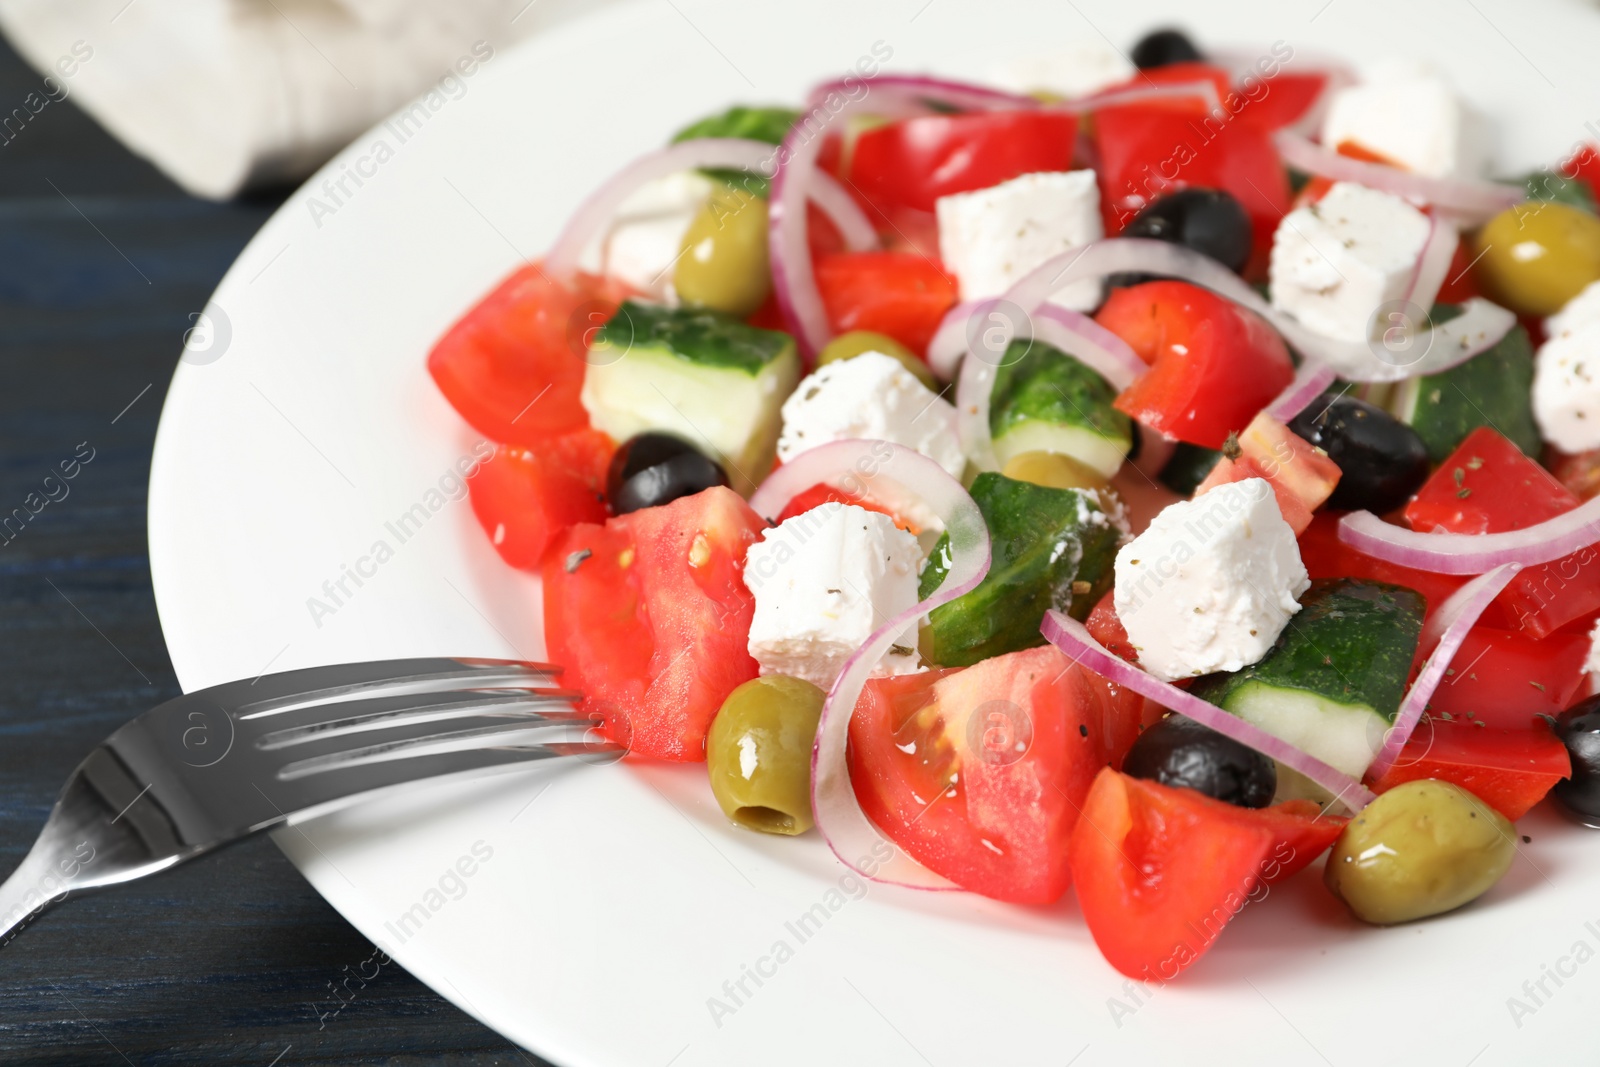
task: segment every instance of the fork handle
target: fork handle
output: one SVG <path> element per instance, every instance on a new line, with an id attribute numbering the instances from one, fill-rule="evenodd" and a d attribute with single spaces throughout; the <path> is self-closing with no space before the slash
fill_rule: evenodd
<path id="1" fill-rule="evenodd" d="M 34 918 L 53 905 L 62 901 L 72 887 L 72 877 L 82 865 L 78 859 L 59 860 L 55 849 L 41 841 L 34 846 L 17 870 L 0 887 L 0 947 L 6 945 Z"/>

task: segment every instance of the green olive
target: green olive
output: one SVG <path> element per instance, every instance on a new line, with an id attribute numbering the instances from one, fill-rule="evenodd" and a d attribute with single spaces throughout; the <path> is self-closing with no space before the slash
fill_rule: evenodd
<path id="1" fill-rule="evenodd" d="M 685 305 L 708 308 L 741 318 L 754 313 L 767 299 L 771 290 L 771 272 L 768 255 L 768 201 L 745 190 L 721 185 L 693 219 L 683 237 L 674 275 L 674 289 Z"/>
<path id="2" fill-rule="evenodd" d="M 770 675 L 745 682 L 728 695 L 709 730 L 705 749 L 711 788 L 724 813 L 737 824 L 762 832 L 790 835 L 802 834 L 814 824 L 810 800 L 810 775 L 813 744 L 825 696 L 822 690 L 807 681 L 781 675 Z"/>
<path id="3" fill-rule="evenodd" d="M 897 360 L 924 385 L 937 393 L 940 387 L 927 364 L 910 349 L 887 335 L 871 331 L 850 331 L 835 337 L 822 349 L 817 358 L 818 366 L 849 359 L 867 352 L 878 352 Z"/>
<path id="4" fill-rule="evenodd" d="M 1043 451 L 1029 451 L 1016 454 L 1004 464 L 1001 473 L 1006 477 L 1052 488 L 1102 491 L 1108 488 L 1109 482 L 1098 470 L 1066 454 Z"/>
<path id="5" fill-rule="evenodd" d="M 1324 882 L 1361 920 L 1376 924 L 1400 923 L 1446 912 L 1472 901 L 1492 887 L 1511 865 L 1515 850 L 1514 825 L 1474 795 L 1450 782 L 1423 778 L 1403 784 L 1384 793 L 1349 821 L 1333 847 L 1324 870 Z"/>
<path id="6" fill-rule="evenodd" d="M 1474 254 L 1480 256 L 1472 270 L 1487 296 L 1518 314 L 1543 317 L 1553 314 L 1590 283 L 1600 278 L 1600 219 L 1586 211 L 1558 202 L 1529 201 L 1506 210 L 1486 223 L 1474 238 Z"/>

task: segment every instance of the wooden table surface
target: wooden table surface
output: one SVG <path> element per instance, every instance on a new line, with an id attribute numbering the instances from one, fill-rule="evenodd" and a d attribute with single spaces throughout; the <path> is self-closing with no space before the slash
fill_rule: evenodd
<path id="1" fill-rule="evenodd" d="M 68 773 L 93 745 L 126 720 L 179 693 L 161 634 L 151 587 L 145 519 L 151 448 L 164 396 L 186 328 L 246 241 L 273 211 L 284 192 L 221 205 L 193 200 L 110 138 L 68 100 L 50 103 L 0 147 L 0 520 L 24 510 L 0 538 L 0 861 L 7 874 L 31 844 Z M 0 1064 L 280 1064 L 540 1064 L 392 965 L 324 1026 L 313 1009 L 345 969 L 369 958 L 373 948 L 317 895 L 270 842 L 262 838 L 128 888 L 73 900 L 41 920 L 0 953 Z M 0 114 L 7 114 L 42 82 L 0 43 Z M 43 481 L 58 462 L 90 449 L 94 457 L 62 493 Z"/>

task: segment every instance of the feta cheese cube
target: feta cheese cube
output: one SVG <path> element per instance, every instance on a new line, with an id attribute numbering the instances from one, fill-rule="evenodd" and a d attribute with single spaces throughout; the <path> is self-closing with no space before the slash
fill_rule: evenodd
<path id="1" fill-rule="evenodd" d="M 915 536 L 897 527 L 889 516 L 853 505 L 826 503 L 771 528 L 748 550 L 743 577 L 756 602 L 747 645 L 763 674 L 779 673 L 804 679 L 829 690 L 847 660 L 880 626 L 918 603 L 918 574 L 923 557 Z M 873 671 L 876 675 L 909 673 L 920 669 L 916 631 L 919 620 L 913 619 Z"/>
<path id="2" fill-rule="evenodd" d="M 991 79 L 998 88 L 1020 94 L 1040 92 L 1051 93 L 1067 99 L 1073 99 L 1130 79 L 1137 74 L 1137 69 L 1128 57 L 1102 40 L 1086 39 L 1048 53 L 1025 55 L 1014 58 L 994 70 Z"/>
<path id="3" fill-rule="evenodd" d="M 1118 551 L 1115 564 L 1114 606 L 1144 669 L 1167 682 L 1220 671 L 1236 671 L 1261 659 L 1299 608 L 1297 598 L 1310 584 L 1293 531 L 1280 514 L 1269 483 L 1256 477 L 1220 486 L 1194 500 L 1175 503 L 1162 510 L 1146 530 Z"/>
<path id="4" fill-rule="evenodd" d="M 1537 351 L 1531 398 L 1534 417 L 1544 438 L 1563 452 L 1576 453 L 1600 447 L 1600 314 L 1569 321 L 1576 322 L 1549 338 Z M 1569 305 L 1555 318 L 1584 310 Z M 1583 293 L 1573 301 L 1583 300 Z"/>
<path id="5" fill-rule="evenodd" d="M 1287 214 L 1275 233 L 1270 263 L 1270 303 L 1314 332 L 1332 338 L 1355 342 L 1376 340 L 1392 324 L 1376 316 L 1381 305 L 1404 298 L 1431 226 L 1426 216 L 1401 198 L 1354 183 L 1335 183 L 1322 199 Z"/>
<path id="6" fill-rule="evenodd" d="M 673 301 L 672 270 L 680 251 L 683 238 L 696 213 L 711 197 L 713 182 L 697 172 L 690 171 L 664 177 L 643 185 L 621 205 L 607 231 L 584 256 L 584 268 L 616 278 L 638 291 L 659 300 Z"/>
<path id="7" fill-rule="evenodd" d="M 1398 63 L 1375 66 L 1363 83 L 1338 90 L 1331 98 L 1323 123 L 1321 141 L 1331 148 L 1347 141 L 1418 174 L 1441 178 L 1477 178 L 1487 162 L 1486 144 L 1478 117 L 1469 112 L 1448 83 L 1434 72 L 1415 64 Z"/>
<path id="8" fill-rule="evenodd" d="M 1547 317 L 1544 324 L 1546 337 L 1551 338 L 1574 331 L 1579 327 L 1600 320 L 1600 280 L 1589 284 L 1555 314 Z"/>
<path id="9" fill-rule="evenodd" d="M 954 477 L 961 477 L 966 462 L 955 433 L 956 413 L 954 406 L 927 388 L 893 357 L 877 352 L 865 352 L 854 357 L 824 365 L 803 380 L 782 406 L 782 427 L 777 446 L 778 459 L 786 463 L 807 449 L 838 440 L 852 439 L 883 440 L 911 448 L 934 460 Z"/>
<path id="10" fill-rule="evenodd" d="M 1095 171 L 1086 170 L 1026 174 L 986 189 L 940 197 L 936 205 L 941 260 L 957 279 L 962 301 L 998 296 L 1029 271 L 1060 253 L 1104 236 Z M 1052 301 L 1076 310 L 1092 310 L 1100 302 L 1101 284 L 1097 278 L 1070 284 L 1053 295 Z"/>

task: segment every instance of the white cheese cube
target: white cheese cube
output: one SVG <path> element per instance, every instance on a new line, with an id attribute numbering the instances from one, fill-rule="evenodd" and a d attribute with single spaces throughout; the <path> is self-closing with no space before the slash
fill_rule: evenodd
<path id="1" fill-rule="evenodd" d="M 583 261 L 585 269 L 608 275 L 657 300 L 673 301 L 673 270 L 686 232 L 696 213 L 710 198 L 714 184 L 698 172 L 688 171 L 657 179 L 642 186 L 619 207 L 607 232 L 587 251 Z"/>
<path id="2" fill-rule="evenodd" d="M 785 463 L 808 449 L 834 441 L 849 439 L 884 440 L 911 448 L 934 460 L 955 478 L 961 476 L 966 462 L 955 433 L 956 413 L 954 406 L 927 388 L 894 358 L 879 352 L 865 352 L 852 358 L 826 364 L 802 381 L 782 406 L 782 427 L 777 446 L 778 458 Z"/>
<path id="3" fill-rule="evenodd" d="M 1375 67 L 1363 83 L 1340 90 L 1332 96 L 1323 123 L 1321 141 L 1331 149 L 1348 141 L 1416 173 L 1437 178 L 1477 178 L 1488 160 L 1481 123 L 1466 107 L 1448 83 L 1431 71 L 1414 64 L 1389 64 Z"/>
<path id="4" fill-rule="evenodd" d="M 1544 325 L 1546 338 L 1554 338 L 1600 319 L 1600 281 L 1590 283 L 1556 313 L 1546 318 Z"/>
<path id="5" fill-rule="evenodd" d="M 936 205 L 941 260 L 957 279 L 962 301 L 997 297 L 1028 272 L 1053 256 L 1104 236 L 1096 176 L 1093 170 L 1026 174 L 986 189 L 941 197 Z M 1051 296 L 1054 302 L 1076 310 L 1091 310 L 1099 304 L 1102 285 L 1097 278 L 1070 284 Z"/>
<path id="6" fill-rule="evenodd" d="M 1321 200 L 1285 215 L 1275 234 L 1270 263 L 1270 303 L 1314 332 L 1332 338 L 1355 342 L 1377 340 L 1392 323 L 1378 320 L 1381 305 L 1404 298 L 1430 229 L 1428 217 L 1401 198 L 1349 182 L 1335 183 Z"/>
<path id="7" fill-rule="evenodd" d="M 993 71 L 992 80 L 1000 89 L 1019 94 L 1043 92 L 1073 99 L 1130 79 L 1137 74 L 1137 69 L 1128 57 L 1101 39 L 1080 41 L 1049 53 L 1025 55 L 1011 59 Z"/>
<path id="8" fill-rule="evenodd" d="M 1119 551 L 1115 563 L 1114 606 L 1144 669 L 1167 682 L 1220 671 L 1236 671 L 1261 659 L 1299 608 L 1297 599 L 1310 584 L 1293 531 L 1282 517 L 1269 484 L 1258 477 L 1218 486 L 1196 500 L 1174 503 L 1161 511 L 1146 530 Z"/>
<path id="9" fill-rule="evenodd" d="M 1600 447 L 1600 316 L 1591 316 L 1549 338 L 1537 351 L 1531 399 L 1534 417 L 1544 438 L 1563 452 L 1576 453 Z"/>
<path id="10" fill-rule="evenodd" d="M 771 528 L 748 550 L 743 577 L 756 602 L 747 645 L 763 674 L 779 673 L 804 679 L 829 690 L 847 660 L 880 626 L 918 603 L 918 574 L 923 555 L 914 536 L 896 526 L 889 516 L 853 505 L 826 503 Z M 916 650 L 918 619 L 913 618 L 873 672 L 878 675 L 911 673 L 922 666 Z"/>

